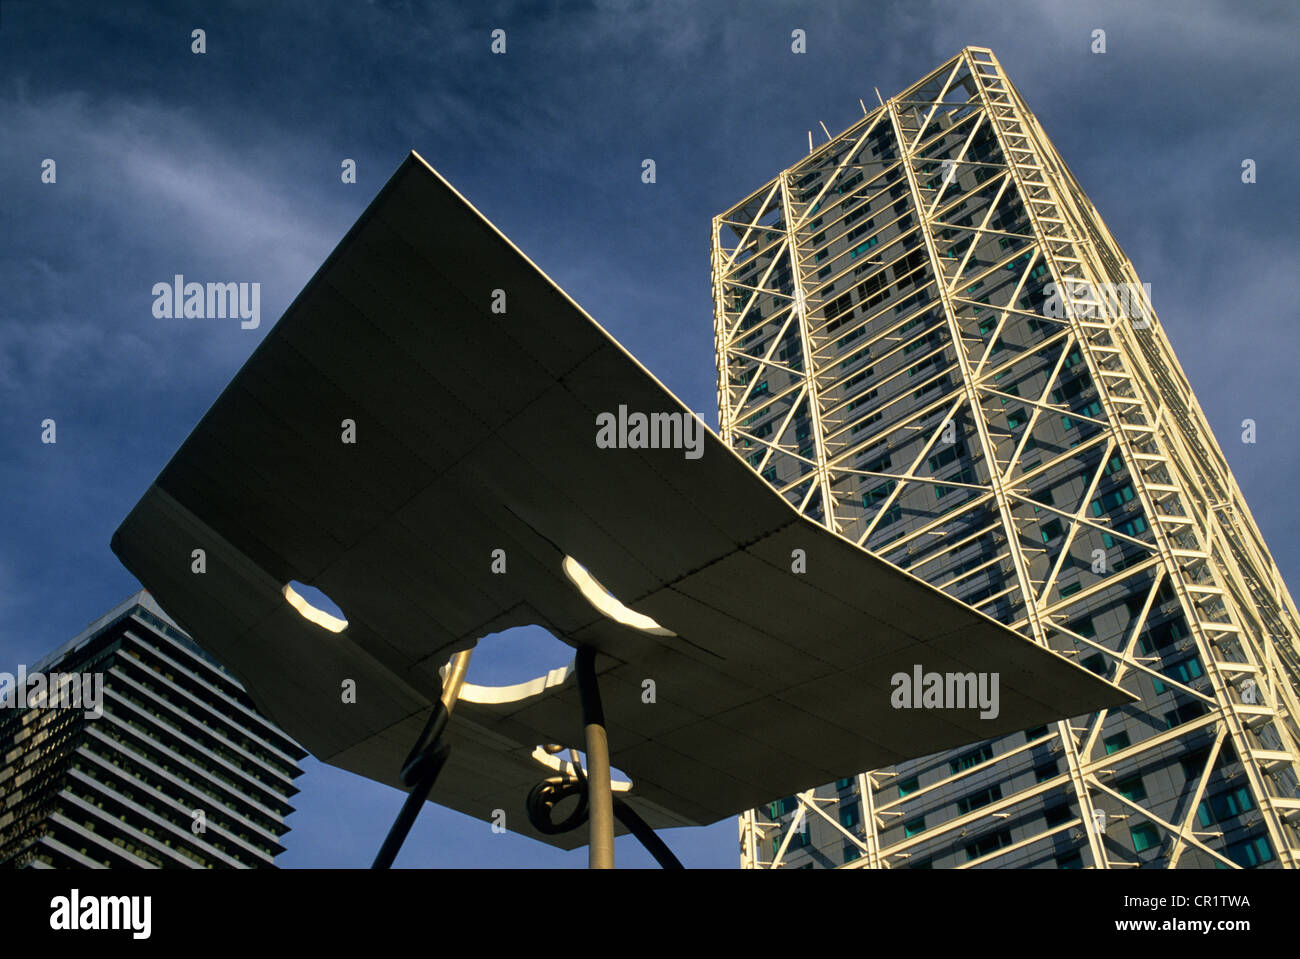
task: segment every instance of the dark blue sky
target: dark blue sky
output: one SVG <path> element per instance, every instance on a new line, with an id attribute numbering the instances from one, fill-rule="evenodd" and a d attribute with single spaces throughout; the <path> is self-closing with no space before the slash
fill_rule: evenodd
<path id="1" fill-rule="evenodd" d="M 0 0 L 0 670 L 35 661 L 139 586 L 107 549 L 113 530 L 408 151 L 414 148 L 693 409 L 716 425 L 709 258 L 710 218 L 801 157 L 820 120 L 835 134 L 862 114 L 858 102 L 894 94 L 970 44 L 991 47 L 1135 265 L 1285 578 L 1300 569 L 1293 487 L 1300 434 L 1294 414 L 1300 253 L 1295 224 L 1300 14 L 1294 4 L 1185 2 L 583 3 L 531 5 L 496 3 L 169 3 L 100 11 L 90 5 Z M 308 760 L 282 865 L 368 865 L 402 798 L 398 792 Z M 427 808 L 398 865 L 583 866 L 585 850 L 567 855 L 452 812 Z M 151 287 L 179 273 L 196 280 L 261 282 L 262 327 L 244 332 L 237 321 L 155 319 Z M 687 865 L 736 866 L 736 825 L 666 833 Z M 619 841 L 622 864 L 648 864 L 637 846 Z M 357 160 L 358 184 L 340 183 L 342 159 Z M 57 420 L 57 445 L 39 442 L 44 418 Z M 1240 442 L 1242 419 L 1258 421 L 1258 443 Z M 492 29 L 506 30 L 507 54 L 490 54 Z M 1240 183 L 1242 159 L 1257 161 L 1258 183 Z M 807 31 L 807 54 L 791 53 L 792 29 Z M 207 53 L 191 54 L 192 29 L 206 30 Z M 41 183 L 41 161 L 57 161 L 57 183 Z M 656 161 L 657 183 L 640 182 L 642 159 Z M 1106 30 L 1107 53 L 1090 52 L 1092 30 Z"/>

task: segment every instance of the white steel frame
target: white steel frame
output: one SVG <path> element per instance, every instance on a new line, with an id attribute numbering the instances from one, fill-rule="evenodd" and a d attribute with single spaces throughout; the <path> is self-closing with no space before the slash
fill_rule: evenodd
<path id="1" fill-rule="evenodd" d="M 1091 294 L 1103 284 L 1139 283 L 1131 265 L 989 50 L 971 46 L 919 83 L 883 104 L 713 222 L 713 276 L 721 435 L 760 472 L 792 462 L 802 475 L 773 482 L 795 506 L 864 546 L 915 484 L 969 490 L 967 501 L 914 527 L 879 553 L 904 566 L 919 551 L 914 571 L 982 539 L 1000 544 L 979 567 L 937 585 L 947 589 L 996 564 L 1011 585 L 975 605 L 991 612 L 1004 599 L 1016 608 L 1003 618 L 1039 643 L 1070 655 L 1103 654 L 1106 676 L 1139 694 L 1138 678 L 1151 677 L 1203 704 L 1204 714 L 1107 754 L 1100 737 L 1108 712 L 1055 724 L 1046 737 L 897 799 L 884 792 L 896 774 L 889 769 L 860 772 L 850 795 L 863 801 L 862 825 L 846 828 L 828 808 L 840 800 L 815 789 L 799 794 L 793 818 L 784 824 L 754 809 L 740 818 L 742 867 L 780 868 L 809 816 L 826 821 L 860 852 L 852 867 L 899 868 L 922 846 L 1019 815 L 1051 793 L 1067 792 L 1078 815 L 966 862 L 963 866 L 997 865 L 1013 852 L 1067 831 L 1089 852 L 1084 865 L 1101 868 L 1138 866 L 1121 824 L 1151 823 L 1161 836 L 1156 863 L 1173 868 L 1191 858 L 1231 865 L 1219 833 L 1198 828 L 1196 813 L 1225 742 L 1232 744 L 1279 865 L 1300 866 L 1300 727 L 1300 617 L 1148 300 L 1124 310 Z M 887 279 L 885 247 L 903 223 L 921 239 L 908 263 L 923 264 L 944 322 L 909 333 L 909 313 L 883 330 L 879 317 L 858 323 L 819 291 L 824 238 L 835 225 L 879 204 L 887 187 L 907 212 L 875 213 L 855 266 Z M 859 328 L 866 330 L 872 358 L 910 349 L 956 383 L 903 421 L 853 441 L 843 429 L 853 418 L 837 388 L 849 373 L 835 340 Z M 918 798 L 1045 743 L 1067 762 L 1061 774 L 907 838 L 882 835 Z M 1022 289 L 1044 268 L 1061 291 L 1062 314 L 1045 342 L 1063 347 L 1041 393 L 1019 398 L 998 383 L 1025 353 L 1000 339 L 1010 318 L 1043 315 L 1021 307 Z M 1205 766 L 1171 820 L 1116 790 L 1119 773 L 1208 731 L 1213 738 Z M 1154 605 L 1171 592 L 1191 632 L 1179 644 L 1197 653 L 1205 675 L 1184 684 L 1158 672 L 1158 657 L 1141 655 L 1138 640 Z M 1073 616 L 1108 589 L 1150 580 L 1141 610 L 1120 642 L 1102 643 L 1068 628 Z M 1101 532 L 1141 558 L 1066 597 L 1057 589 L 1072 547 Z M 1108 463 L 1118 454 L 1128 470 L 1135 496 L 1126 508 L 1147 521 L 1148 530 L 1124 535 L 1087 510 Z M 924 466 L 946 424 L 961 417 L 983 470 L 974 481 L 941 483 Z M 1099 449 L 1101 463 L 1077 503 L 1050 505 L 1027 496 L 1032 483 L 1068 457 Z M 1026 453 L 1036 422 L 1064 414 L 1101 426 L 1070 450 L 1032 465 Z M 906 469 L 859 470 L 853 456 L 874 444 L 921 431 L 927 438 Z M 1080 416 L 1052 398 L 1071 356 L 1088 371 L 1099 413 Z M 975 334 L 971 318 L 990 308 L 971 293 L 1004 270 L 1019 274 L 1013 292 Z M 1055 558 L 1027 542 L 1045 517 L 1059 518 L 1066 541 Z M 1013 234 L 992 219 L 1004 200 L 1019 197 L 1030 228 Z M 871 135 L 891 133 L 898 155 L 873 168 L 861 160 Z M 884 499 L 864 510 L 849 487 L 863 475 L 883 479 Z M 991 266 L 974 255 L 980 240 L 993 235 L 1013 253 Z M 956 214 L 976 194 L 994 197 L 978 222 Z M 1028 427 L 1018 434 L 1003 409 L 1012 400 L 1029 413 Z M 955 156 L 932 152 L 954 132 L 965 135 Z M 979 527 L 936 553 L 934 541 L 966 529 L 962 521 Z M 768 434 L 750 426 L 773 411 L 780 411 Z M 819 170 L 821 188 L 813 195 L 798 191 Z M 978 136 L 997 150 L 967 157 Z M 777 305 L 756 324 L 751 322 L 761 300 Z M 854 173 L 879 169 L 855 190 Z M 739 279 L 755 261 L 764 264 L 746 283 Z M 1251 679 L 1259 695 L 1242 694 Z"/>

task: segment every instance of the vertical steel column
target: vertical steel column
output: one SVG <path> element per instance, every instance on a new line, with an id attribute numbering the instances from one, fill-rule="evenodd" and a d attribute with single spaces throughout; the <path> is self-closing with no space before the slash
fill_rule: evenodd
<path id="1" fill-rule="evenodd" d="M 594 666 L 595 650 L 590 647 L 582 647 L 577 652 L 576 665 L 586 747 L 589 815 L 589 867 L 595 869 L 614 869 L 614 815 L 608 742 L 603 713 Z"/>

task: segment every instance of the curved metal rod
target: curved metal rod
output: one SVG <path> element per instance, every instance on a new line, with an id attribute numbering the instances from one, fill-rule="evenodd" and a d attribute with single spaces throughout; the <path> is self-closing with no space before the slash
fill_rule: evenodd
<path id="1" fill-rule="evenodd" d="M 618 798 L 614 798 L 613 803 L 614 816 L 636 837 L 663 869 L 685 869 L 684 865 L 677 858 L 670 849 L 648 824 L 628 805 Z"/>
<path id="2" fill-rule="evenodd" d="M 438 700 L 434 702 L 430 717 L 400 770 L 399 779 L 410 790 L 372 865 L 373 870 L 390 868 L 449 756 L 450 746 L 442 738 L 464 682 L 472 650 L 465 650 L 454 655 L 450 661 Z"/>
<path id="3" fill-rule="evenodd" d="M 447 742 L 439 740 L 417 758 L 419 769 L 423 776 L 411 789 L 399 813 L 371 867 L 376 870 L 390 868 L 407 836 L 449 755 L 450 747 Z"/>

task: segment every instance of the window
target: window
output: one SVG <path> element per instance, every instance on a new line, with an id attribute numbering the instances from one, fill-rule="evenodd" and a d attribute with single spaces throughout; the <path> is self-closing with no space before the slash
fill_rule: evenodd
<path id="1" fill-rule="evenodd" d="M 914 376 L 930 367 L 935 367 L 943 365 L 944 355 L 940 353 L 918 363 L 907 370 L 909 378 Z"/>
<path id="2" fill-rule="evenodd" d="M 1131 745 L 1127 732 L 1122 731 L 1103 740 L 1107 755 L 1112 754 Z"/>
<path id="3" fill-rule="evenodd" d="M 1142 777 L 1138 775 L 1116 783 L 1116 791 L 1127 799 L 1135 802 L 1139 802 L 1148 796 L 1143 784 Z"/>
<path id="4" fill-rule="evenodd" d="M 844 384 L 844 389 L 846 393 L 853 387 L 874 374 L 874 367 L 867 367 L 847 379 Z M 856 357 L 853 359 L 858 359 L 862 357 Z"/>
<path id="5" fill-rule="evenodd" d="M 1209 748 L 1203 748 L 1180 759 L 1180 763 L 1185 780 L 1199 779 L 1203 772 L 1209 756 Z M 1230 752 L 1231 748 L 1231 743 L 1225 740 L 1218 763 L 1220 768 L 1223 764 L 1235 761 L 1235 753 Z"/>
<path id="6" fill-rule="evenodd" d="M 1101 415 L 1101 407 L 1099 401 L 1093 401 L 1076 412 L 1076 415 L 1082 417 L 1090 417 L 1095 418 Z M 1067 431 L 1077 425 L 1089 425 L 1075 422 L 1070 416 L 1062 416 L 1062 424 Z"/>
<path id="7" fill-rule="evenodd" d="M 1267 836 L 1261 835 L 1253 838 L 1229 845 L 1225 850 L 1226 855 L 1239 865 L 1248 868 L 1270 861 L 1275 857 Z"/>
<path id="8" fill-rule="evenodd" d="M 1148 849 L 1159 847 L 1160 842 L 1159 835 L 1156 827 L 1148 823 L 1143 823 L 1130 829 L 1131 839 L 1135 852 L 1142 852 Z"/>
<path id="9" fill-rule="evenodd" d="M 852 259 L 865 252 L 878 243 L 878 238 L 873 236 L 869 238 L 857 247 L 850 251 L 850 258 Z"/>
<path id="10" fill-rule="evenodd" d="M 851 435 L 861 432 L 869 428 L 883 418 L 883 412 L 879 412 L 858 420 L 850 430 Z"/>
<path id="11" fill-rule="evenodd" d="M 1082 859 L 1080 853 L 1074 852 L 1056 857 L 1056 863 L 1059 869 L 1082 869 Z"/>
<path id="12" fill-rule="evenodd" d="M 888 498 L 895 485 L 895 480 L 888 480 L 876 486 L 864 494 L 862 500 L 863 506 L 867 508 L 871 508 Z"/>
<path id="13" fill-rule="evenodd" d="M 950 769 L 953 774 L 976 766 L 993 758 L 993 752 L 991 744 L 984 744 L 976 749 L 963 754 L 950 762 Z"/>
<path id="14" fill-rule="evenodd" d="M 1199 701 L 1193 701 L 1182 705 L 1171 711 L 1165 713 L 1166 728 L 1172 728 L 1200 717 L 1205 713 L 1205 706 Z"/>
<path id="15" fill-rule="evenodd" d="M 936 345 L 940 339 L 937 330 L 924 337 L 914 340 L 903 347 L 902 353 L 905 355 L 930 346 Z"/>
<path id="16" fill-rule="evenodd" d="M 1029 730 L 1025 731 L 1026 742 L 1031 742 L 1048 734 L 1048 726 L 1044 724 Z"/>
<path id="17" fill-rule="evenodd" d="M 919 787 L 918 777 L 913 776 L 907 779 L 899 781 L 898 786 L 899 798 L 904 797 L 909 794 L 917 791 Z"/>
<path id="18" fill-rule="evenodd" d="M 1019 408 L 1008 413 L 1007 416 L 1008 429 L 1014 430 L 1025 424 L 1028 418 L 1024 408 Z"/>
<path id="19" fill-rule="evenodd" d="M 1081 661 L 1082 666 L 1099 675 L 1105 675 L 1106 669 L 1104 656 L 1100 653 L 1097 653 Z"/>
<path id="20" fill-rule="evenodd" d="M 847 213 L 842 220 L 845 226 L 855 222 L 869 212 L 869 204 L 863 203 Z M 873 221 L 869 219 L 864 226 L 869 227 L 872 225 Z"/>
<path id="21" fill-rule="evenodd" d="M 876 473 L 883 472 L 892 466 L 892 460 L 890 454 L 886 454 L 876 459 L 859 466 L 859 469 L 869 473 Z"/>
<path id="22" fill-rule="evenodd" d="M 1165 671 L 1164 675 L 1185 685 L 1193 680 L 1203 675 L 1202 667 L 1197 656 L 1193 656 L 1176 664 Z M 1163 693 L 1167 687 L 1158 680 L 1152 680 L 1156 693 Z"/>
<path id="23" fill-rule="evenodd" d="M 1035 782 L 1041 783 L 1054 778 L 1059 774 L 1059 769 L 1056 760 L 1052 761 L 1036 767 L 1034 771 L 1035 775 Z"/>
<path id="24" fill-rule="evenodd" d="M 958 800 L 956 804 L 960 814 L 965 814 L 989 804 L 994 801 L 1003 798 L 1000 786 L 996 784 L 990 787 L 971 794 Z"/>
<path id="25" fill-rule="evenodd" d="M 1121 533 L 1133 537 L 1137 537 L 1148 529 L 1147 522 L 1143 516 L 1138 516 L 1117 526 L 1116 530 Z M 1115 539 L 1110 533 L 1103 533 L 1102 538 L 1106 547 L 1111 548 L 1115 546 Z"/>
<path id="26" fill-rule="evenodd" d="M 836 780 L 836 788 L 841 791 L 849 789 L 853 784 L 853 777 L 847 777 Z"/>
<path id="27" fill-rule="evenodd" d="M 1048 828 L 1057 826 L 1074 818 L 1069 806 L 1063 803 L 1045 809 L 1044 814 L 1045 822 Z"/>
<path id="28" fill-rule="evenodd" d="M 1042 524 L 1040 528 L 1041 537 L 1043 542 L 1047 543 L 1063 534 L 1063 527 L 1059 518 L 1054 518 L 1046 523 Z"/>
<path id="29" fill-rule="evenodd" d="M 970 861 L 993 852 L 1012 843 L 1010 829 L 1005 829 L 994 833 L 966 846 L 965 849 L 967 860 Z"/>
<path id="30" fill-rule="evenodd" d="M 1085 388 L 1091 385 L 1090 379 L 1086 375 L 1074 378 L 1064 383 L 1060 388 L 1053 390 L 1052 396 L 1055 403 L 1061 404 L 1078 395 Z"/>
<path id="31" fill-rule="evenodd" d="M 856 800 L 849 804 L 842 804 L 839 813 L 840 824 L 846 828 L 851 829 L 856 826 L 861 822 L 861 804 Z"/>
<path id="32" fill-rule="evenodd" d="M 1091 616 L 1085 616 L 1066 624 L 1066 628 L 1079 635 L 1086 638 L 1094 638 L 1096 635 L 1096 629 Z"/>
<path id="33" fill-rule="evenodd" d="M 861 851 L 856 844 L 846 841 L 843 845 L 843 862 L 847 864 L 856 860 L 861 857 Z"/>
<path id="34" fill-rule="evenodd" d="M 947 478 L 949 480 L 956 483 L 974 484 L 976 479 L 975 472 L 973 467 L 968 467 Z M 935 487 L 936 499 L 940 499 L 949 493 L 954 491 L 955 487 L 938 484 Z"/>
<path id="35" fill-rule="evenodd" d="M 937 473 L 940 469 L 964 455 L 965 451 L 963 443 L 955 443 L 928 458 L 928 464 L 932 473 Z"/>
<path id="36" fill-rule="evenodd" d="M 907 838 L 913 837 L 926 829 L 925 820 L 923 816 L 909 821 L 904 824 L 904 833 Z"/>
<path id="37" fill-rule="evenodd" d="M 1076 581 L 1070 584 L 1062 585 L 1059 589 L 1059 593 L 1062 598 L 1067 597 L 1080 591 L 1082 587 L 1080 582 Z"/>
<path id="38" fill-rule="evenodd" d="M 1092 501 L 1091 506 L 1092 511 L 1095 516 L 1100 516 L 1104 513 L 1118 508 L 1134 498 L 1134 491 L 1131 484 L 1109 492 Z"/>
<path id="39" fill-rule="evenodd" d="M 1242 786 L 1235 789 L 1224 792 L 1203 801 L 1198 808 L 1198 817 L 1202 826 L 1208 828 L 1221 821 L 1232 818 L 1255 808 L 1248 786 Z"/>
<path id="40" fill-rule="evenodd" d="M 900 505 L 895 505 L 881 514 L 880 518 L 877 524 L 877 529 L 882 529 L 896 522 L 902 518 L 902 509 Z"/>

